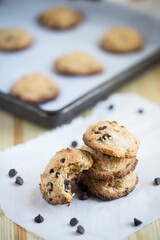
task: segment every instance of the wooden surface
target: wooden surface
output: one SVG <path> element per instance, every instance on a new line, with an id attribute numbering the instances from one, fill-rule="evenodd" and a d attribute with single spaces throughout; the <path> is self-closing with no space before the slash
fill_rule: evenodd
<path id="1" fill-rule="evenodd" d="M 48 130 L 28 122 L 10 114 L 10 113 L 4 111 L 0 109 L 0 150 L 4 149 L 13 145 L 19 144 L 39 135 Z M 160 61 L 142 73 L 137 76 L 124 86 L 113 92 L 129 93 L 127 92 L 135 92 L 160 105 Z M 0 240 L 40 240 L 41 238 L 33 234 L 26 231 L 20 227 L 15 224 L 4 216 L 3 212 L 0 209 Z M 158 220 L 129 237 L 124 240 L 160 240 L 160 220 Z M 146 213 L 148 211 L 152 211 L 152 209 L 146 209 Z"/>

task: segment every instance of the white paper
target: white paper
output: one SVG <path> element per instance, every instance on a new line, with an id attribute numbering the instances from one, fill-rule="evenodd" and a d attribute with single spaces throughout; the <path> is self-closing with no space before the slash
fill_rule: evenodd
<path id="1" fill-rule="evenodd" d="M 139 13 L 130 6 L 126 7 L 116 3 L 112 2 L 72 1 L 60 0 L 49 1 L 51 0 L 13 0 L 6 0 L 1 2 L 0 7 L 0 28 L 13 26 L 21 28 L 29 32 L 35 41 L 32 46 L 26 50 L 15 52 L 0 52 L 0 91 L 8 93 L 11 87 L 17 79 L 26 74 L 34 72 L 39 72 L 48 76 L 55 80 L 60 89 L 60 95 L 55 99 L 39 106 L 46 110 L 58 110 L 105 82 L 118 75 L 125 70 L 155 53 L 160 46 L 160 24 L 149 16 Z M 128 54 L 114 54 L 103 51 L 99 46 L 100 40 L 105 31 L 118 26 L 128 26 L 137 29 L 143 35 L 145 42 L 143 50 Z M 74 51 L 83 51 L 93 55 L 102 65 L 105 70 L 101 73 L 91 76 L 66 76 L 58 74 L 53 70 L 53 65 L 57 58 L 65 54 Z M 57 5 L 68 5 L 82 12 L 84 16 L 84 20 L 78 27 L 65 31 L 57 31 L 45 29 L 37 23 L 37 16 L 44 10 Z"/>
<path id="2" fill-rule="evenodd" d="M 75 239 L 76 231 L 76 227 L 69 226 L 69 222 L 72 217 L 79 219 L 79 224 L 85 227 L 86 233 L 79 237 L 84 240 L 116 240 L 121 239 L 131 234 L 160 217 L 160 206 L 159 202 L 160 196 L 160 186 L 153 186 L 153 179 L 160 176 L 160 149 L 159 145 L 160 139 L 160 108 L 154 104 L 136 95 L 132 94 L 127 95 L 115 94 L 106 101 L 98 103 L 87 118 L 76 118 L 73 122 L 46 133 L 21 145 L 0 152 L 0 205 L 6 216 L 16 223 L 28 230 L 42 237 L 47 240 L 63 240 L 61 239 L 70 240 Z M 49 160 L 59 149 L 68 147 L 73 140 L 77 140 L 79 148 L 82 144 L 82 136 L 86 128 L 92 123 L 98 120 L 107 120 L 116 120 L 119 124 L 124 125 L 139 139 L 141 143 L 137 158 L 139 161 L 136 171 L 139 177 L 139 182 L 135 190 L 126 197 L 113 201 L 101 201 L 92 197 L 86 201 L 81 201 L 75 197 L 70 206 L 53 206 L 46 203 L 41 196 L 39 188 L 40 176 Z M 24 179 L 24 185 L 20 186 L 14 185 L 15 178 L 11 178 L 7 175 L 10 168 L 15 168 L 20 176 Z M 45 219 L 43 223 L 37 225 L 34 221 L 34 217 L 40 213 Z M 138 227 L 132 226 L 133 218 L 137 218 L 143 221 L 143 224 Z M 110 104 L 114 105 L 113 110 L 107 110 Z M 138 113 L 138 109 L 144 109 L 143 115 Z"/>

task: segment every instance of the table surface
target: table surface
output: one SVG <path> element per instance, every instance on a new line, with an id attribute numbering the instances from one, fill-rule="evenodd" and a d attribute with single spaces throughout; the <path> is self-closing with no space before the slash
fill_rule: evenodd
<path id="1" fill-rule="evenodd" d="M 8 147 L 22 143 L 47 131 L 49 129 L 46 129 L 28 122 L 0 109 L 0 150 L 4 149 Z M 160 62 L 157 62 L 149 68 L 130 80 L 128 83 L 113 92 L 127 93 L 132 92 L 137 93 L 154 102 L 160 105 Z M 43 239 L 29 232 L 28 232 L 19 226 L 15 224 L 6 217 L 0 209 L 0 240 L 38 240 Z M 158 220 L 153 223 L 134 234 L 124 240 L 160 240 L 160 220 Z"/>

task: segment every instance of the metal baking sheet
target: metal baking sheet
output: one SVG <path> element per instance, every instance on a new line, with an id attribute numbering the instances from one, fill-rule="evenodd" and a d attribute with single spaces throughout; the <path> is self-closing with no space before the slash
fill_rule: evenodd
<path id="1" fill-rule="evenodd" d="M 5 0 L 0 3 L 0 28 L 7 27 L 19 27 L 29 32 L 35 41 L 32 46 L 24 51 L 14 52 L 0 52 L 0 89 L 1 93 L 0 105 L 17 114 L 37 122 L 39 116 L 39 123 L 43 125 L 58 125 L 75 114 L 96 101 L 105 95 L 112 89 L 122 82 L 128 80 L 131 75 L 148 65 L 160 55 L 160 23 L 154 18 L 143 13 L 139 12 L 131 7 L 109 2 L 65 1 L 59 0 L 50 1 L 36 0 L 32 1 L 18 0 Z M 8 95 L 10 89 L 13 83 L 24 74 L 39 72 L 48 75 L 56 82 L 60 89 L 60 95 L 54 100 L 35 106 L 27 104 Z M 137 52 L 126 54 L 114 54 L 103 51 L 99 46 L 100 39 L 104 32 L 116 26 L 128 26 L 136 29 L 143 35 L 145 44 L 143 49 Z M 74 51 L 83 51 L 89 53 L 100 61 L 104 69 L 102 73 L 91 76 L 66 76 L 58 74 L 53 70 L 53 65 L 56 59 L 62 55 Z M 83 22 L 75 28 L 64 31 L 56 31 L 46 29 L 39 25 L 37 21 L 37 16 L 43 11 L 48 8 L 61 5 L 70 6 L 80 11 L 84 16 Z"/>

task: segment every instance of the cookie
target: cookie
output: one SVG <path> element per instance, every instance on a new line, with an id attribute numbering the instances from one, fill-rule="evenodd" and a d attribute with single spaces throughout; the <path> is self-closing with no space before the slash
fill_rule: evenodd
<path id="1" fill-rule="evenodd" d="M 77 25 L 81 22 L 82 18 L 82 15 L 77 11 L 69 7 L 56 7 L 47 10 L 40 15 L 39 18 L 39 22 L 44 26 L 51 29 L 63 30 L 66 29 L 71 28 Z"/>
<path id="2" fill-rule="evenodd" d="M 128 132 L 126 128 L 123 126 L 118 125 L 117 122 L 104 121 L 100 121 L 88 127 L 88 128 L 83 136 L 83 139 L 86 145 L 95 150 L 105 154 L 121 158 L 135 158 L 139 146 L 139 142 L 132 134 Z"/>
<path id="3" fill-rule="evenodd" d="M 141 49 L 143 46 L 143 39 L 140 33 L 133 29 L 125 27 L 116 27 L 105 33 L 101 40 L 100 44 L 103 49 L 107 51 L 121 53 L 125 53 L 135 51 Z"/>
<path id="4" fill-rule="evenodd" d="M 29 47 L 32 43 L 32 39 L 29 35 L 29 34 L 24 31 L 20 29 L 12 28 L 5 28 L 0 30 L 0 50 L 5 51 L 10 51 L 23 49 Z"/>
<path id="5" fill-rule="evenodd" d="M 62 204 L 70 204 L 74 195 L 71 190 L 71 185 L 72 181 L 76 179 L 81 172 L 88 169 L 92 166 L 93 160 L 91 156 L 88 152 L 82 150 L 74 149 L 66 148 L 68 149 L 63 149 L 56 153 L 50 161 L 48 165 L 46 166 L 45 170 L 41 176 L 41 181 L 40 188 L 43 198 L 49 203 L 53 205 Z"/>
<path id="6" fill-rule="evenodd" d="M 95 196 L 103 200 L 111 200 L 126 196 L 127 195 L 132 191 L 133 191 L 138 181 L 138 178 L 135 172 L 131 172 L 122 178 L 117 178 L 113 180 L 99 180 L 91 178 L 85 174 L 83 173 L 80 178 L 80 182 L 84 185 L 88 187 L 89 192 Z"/>
<path id="7" fill-rule="evenodd" d="M 97 179 L 107 180 L 117 178 L 121 178 L 128 174 L 130 172 L 134 170 L 136 166 L 138 161 L 137 162 L 136 158 L 119 158 L 101 153 L 102 152 L 98 152 L 84 145 L 81 149 L 84 150 L 88 151 L 92 156 L 94 161 L 92 167 L 87 171 L 85 173 L 87 176 L 92 178 Z"/>
<path id="8" fill-rule="evenodd" d="M 55 65 L 54 67 L 56 71 L 63 74 L 76 75 L 89 75 L 101 72 L 102 71 L 102 67 L 98 61 L 88 54 L 83 52 L 76 52 L 68 54 L 67 54 L 58 59 L 55 63 Z"/>
<path id="9" fill-rule="evenodd" d="M 49 100 L 55 98 L 59 94 L 59 90 L 55 82 L 46 76 L 43 75 L 38 73 L 32 73 L 34 74 L 29 74 L 24 76 L 15 82 L 10 91 L 10 93 L 11 95 L 19 98 L 24 101 L 32 103 L 41 103 Z"/>

